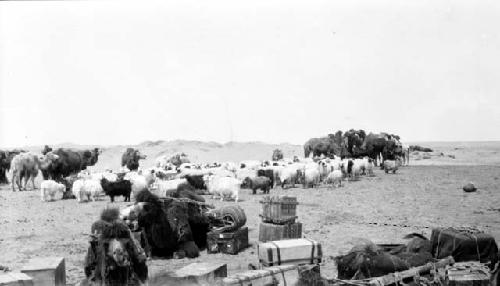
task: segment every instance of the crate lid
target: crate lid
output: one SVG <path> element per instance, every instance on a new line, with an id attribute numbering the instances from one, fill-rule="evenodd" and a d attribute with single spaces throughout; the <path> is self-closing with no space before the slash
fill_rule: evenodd
<path id="1" fill-rule="evenodd" d="M 32 277 L 31 277 L 24 273 L 16 272 L 7 272 L 9 273 L 0 274 L 0 284 L 15 282 L 20 281 L 32 281 Z"/>
<path id="2" fill-rule="evenodd" d="M 262 198 L 259 202 L 263 204 L 284 204 L 282 203 L 290 204 L 294 204 L 294 205 L 298 204 L 296 197 L 289 196 L 283 195 L 280 195 L 276 196 L 266 196 Z"/>
<path id="3" fill-rule="evenodd" d="M 61 262 L 65 262 L 63 257 L 40 257 L 38 258 L 34 258 L 30 259 L 28 263 L 22 268 L 21 272 L 26 271 L 42 270 L 53 269 L 57 268 L 61 263 Z"/>
<path id="4" fill-rule="evenodd" d="M 448 280 L 459 281 L 472 281 L 485 280 L 489 280 L 489 268 L 485 265 L 478 262 L 460 262 L 446 268 L 446 273 Z"/>

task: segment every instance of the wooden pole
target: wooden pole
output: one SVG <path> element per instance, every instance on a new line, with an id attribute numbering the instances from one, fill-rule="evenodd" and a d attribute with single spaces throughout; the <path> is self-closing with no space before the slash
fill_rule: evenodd
<path id="1" fill-rule="evenodd" d="M 450 256 L 442 259 L 435 263 L 427 263 L 426 265 L 415 267 L 405 271 L 388 274 L 380 277 L 375 278 L 370 280 L 368 284 L 373 286 L 388 285 L 394 284 L 408 278 L 411 278 L 417 275 L 423 275 L 429 273 L 432 269 L 437 268 L 435 269 L 443 268 L 454 263 L 455 263 L 454 259 Z"/>

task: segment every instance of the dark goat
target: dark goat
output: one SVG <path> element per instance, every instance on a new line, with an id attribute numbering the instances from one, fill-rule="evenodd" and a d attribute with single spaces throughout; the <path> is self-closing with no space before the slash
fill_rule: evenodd
<path id="1" fill-rule="evenodd" d="M 101 178 L 101 185 L 105 193 L 105 194 L 109 196 L 111 200 L 111 202 L 114 202 L 114 197 L 117 196 L 124 196 L 124 200 L 125 202 L 130 201 L 130 196 L 132 188 L 131 187 L 131 182 L 127 180 L 122 180 L 114 182 L 109 181 L 105 178 Z"/>

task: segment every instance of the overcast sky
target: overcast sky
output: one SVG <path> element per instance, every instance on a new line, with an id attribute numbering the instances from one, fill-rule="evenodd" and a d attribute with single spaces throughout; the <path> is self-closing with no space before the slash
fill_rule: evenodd
<path id="1" fill-rule="evenodd" d="M 309 138 L 352 128 L 376 132 L 385 131 L 398 134 L 406 141 L 477 140 L 500 140 L 500 1 L 289 1 L 234 1 L 199 1 L 71 1 L 54 1 L 0 2 L 0 147 L 70 142 L 84 144 L 134 144 L 146 140 L 196 139 L 221 142 L 242 141 L 287 142 L 301 144 Z"/>

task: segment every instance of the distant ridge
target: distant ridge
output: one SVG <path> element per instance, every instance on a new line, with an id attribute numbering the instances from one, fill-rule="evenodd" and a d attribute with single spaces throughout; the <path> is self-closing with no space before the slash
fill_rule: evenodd
<path id="1" fill-rule="evenodd" d="M 171 156 L 177 153 L 184 152 L 192 161 L 203 163 L 231 161 L 236 162 L 244 160 L 271 160 L 273 149 L 281 149 L 286 157 L 291 158 L 296 155 L 303 157 L 303 146 L 289 143 L 272 144 L 259 141 L 245 142 L 237 142 L 233 141 L 224 143 L 209 141 L 187 140 L 177 139 L 172 141 L 160 140 L 147 140 L 138 144 L 101 146 L 97 145 L 81 145 L 69 142 L 50 146 L 54 148 L 61 148 L 82 149 L 98 147 L 103 150 L 96 165 L 92 168 L 98 170 L 109 168 L 117 170 L 120 166 L 121 157 L 126 148 L 135 148 L 147 155 L 147 159 L 139 161 L 142 167 L 154 166 L 157 158 L 161 156 Z M 500 164 L 500 141 L 482 141 L 478 142 L 408 142 L 407 144 L 424 146 L 434 149 L 433 160 L 421 160 L 411 161 L 410 164 L 421 165 L 476 165 L 480 164 L 495 165 Z M 44 146 L 28 146 L 21 149 L 40 153 Z M 453 155 L 457 159 L 451 159 L 446 155 Z M 445 156 L 439 156 L 442 152 Z"/>

